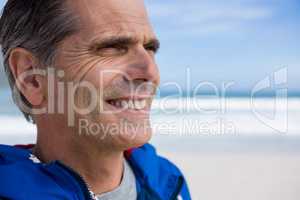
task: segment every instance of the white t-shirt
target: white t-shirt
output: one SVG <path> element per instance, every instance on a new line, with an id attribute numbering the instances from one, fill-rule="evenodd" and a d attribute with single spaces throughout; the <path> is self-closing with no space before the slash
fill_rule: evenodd
<path id="1" fill-rule="evenodd" d="M 95 195 L 95 199 L 98 200 L 125 200 L 123 199 L 130 200 L 136 200 L 137 198 L 136 184 L 136 180 L 133 172 L 131 168 L 131 167 L 125 159 L 124 164 L 124 168 L 123 175 L 121 183 L 117 188 L 110 192 L 104 193 L 99 195 Z"/>

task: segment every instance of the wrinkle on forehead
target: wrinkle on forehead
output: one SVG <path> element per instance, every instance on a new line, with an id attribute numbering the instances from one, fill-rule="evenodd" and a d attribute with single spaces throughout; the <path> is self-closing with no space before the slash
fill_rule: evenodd
<path id="1" fill-rule="evenodd" d="M 131 22 L 145 24 L 149 24 L 147 13 L 144 4 L 142 0 L 69 0 L 69 5 L 73 10 L 81 19 L 81 25 L 85 26 L 89 24 L 97 25 L 102 24 L 109 24 L 119 22 Z"/>
<path id="2" fill-rule="evenodd" d="M 74 53 L 76 52 L 81 54 L 84 53 L 88 53 L 91 47 L 96 45 L 110 38 L 130 38 L 133 40 L 131 41 L 136 41 L 136 43 L 145 44 L 154 39 L 156 39 L 156 36 L 153 31 L 146 26 L 142 26 L 138 29 L 132 29 L 129 27 L 121 27 L 121 25 L 113 28 L 109 28 L 107 27 L 102 29 L 101 27 L 93 29 L 93 31 L 91 31 L 81 30 L 81 33 L 79 34 L 74 35 L 68 39 L 71 42 L 68 42 L 68 47 L 64 50 L 68 49 L 68 51 L 70 51 Z"/>
<path id="3" fill-rule="evenodd" d="M 92 40 L 96 40 L 112 35 L 131 35 L 142 40 L 146 40 L 155 37 L 155 35 L 148 19 L 147 13 L 144 4 L 142 0 L 69 0 L 69 3 L 74 13 L 76 13 L 78 19 L 80 30 L 81 39 L 88 43 Z"/>

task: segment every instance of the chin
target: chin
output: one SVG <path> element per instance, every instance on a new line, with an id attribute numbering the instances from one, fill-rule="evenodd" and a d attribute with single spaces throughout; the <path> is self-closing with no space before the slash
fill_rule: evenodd
<path id="1" fill-rule="evenodd" d="M 150 129 L 149 131 L 145 132 L 140 131 L 139 133 L 138 131 L 136 132 L 124 133 L 119 136 L 120 137 L 114 138 L 115 142 L 114 143 L 123 151 L 134 148 L 142 146 L 150 141 L 150 140 L 152 136 L 152 130 Z"/>

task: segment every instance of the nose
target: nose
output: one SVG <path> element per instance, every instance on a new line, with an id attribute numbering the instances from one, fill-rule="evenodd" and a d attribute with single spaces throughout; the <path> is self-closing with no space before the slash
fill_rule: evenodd
<path id="1" fill-rule="evenodd" d="M 132 55 L 130 64 L 127 66 L 126 71 L 127 77 L 125 78 L 129 81 L 135 81 L 152 82 L 152 84 L 157 85 L 158 85 L 160 81 L 159 70 L 157 65 L 155 61 L 154 55 L 150 55 L 154 53 L 152 53 L 146 50 L 145 50 L 143 46 L 139 46 L 133 53 Z"/>

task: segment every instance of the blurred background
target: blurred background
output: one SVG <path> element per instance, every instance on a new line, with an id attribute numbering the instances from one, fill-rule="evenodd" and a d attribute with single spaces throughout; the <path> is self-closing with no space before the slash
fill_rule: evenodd
<path id="1" fill-rule="evenodd" d="M 194 200 L 241 200 L 283 200 L 298 200 L 300 196 L 300 58 L 300 4 L 299 0 L 189 0 L 185 1 L 173 0 L 145 0 L 155 30 L 161 42 L 161 48 L 157 56 L 157 60 L 161 73 L 161 85 L 154 103 L 151 117 L 155 135 L 151 142 L 157 147 L 158 151 L 179 165 L 189 182 Z M 34 143 L 36 130 L 33 125 L 27 123 L 13 103 L 2 65 L 0 71 L 0 143 L 7 144 Z M 0 6 L 4 5 L 5 1 L 0 0 Z"/>

